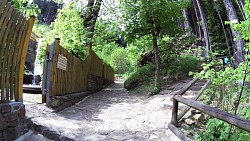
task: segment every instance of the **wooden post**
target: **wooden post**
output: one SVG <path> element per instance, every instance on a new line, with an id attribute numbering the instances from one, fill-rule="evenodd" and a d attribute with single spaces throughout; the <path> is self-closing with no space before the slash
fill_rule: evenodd
<path id="1" fill-rule="evenodd" d="M 23 82 L 24 72 L 24 68 L 26 57 L 28 46 L 28 45 L 32 31 L 32 29 L 34 25 L 35 20 L 35 16 L 31 16 L 28 21 L 28 26 L 27 31 L 25 36 L 23 45 L 21 47 L 21 58 L 19 67 L 19 71 L 18 88 L 18 92 L 17 92 L 18 94 L 16 98 L 15 99 L 15 100 L 20 101 L 22 102 L 23 100 Z"/>
<path id="2" fill-rule="evenodd" d="M 170 123 L 169 122 L 168 127 L 181 141 L 193 141 L 191 139 L 187 137 L 184 133 L 179 130 L 177 130 L 179 129 L 172 124 Z"/>
<path id="3" fill-rule="evenodd" d="M 171 123 L 176 126 L 177 126 L 177 122 L 178 108 L 178 101 L 173 98 L 173 103 L 172 116 Z"/>

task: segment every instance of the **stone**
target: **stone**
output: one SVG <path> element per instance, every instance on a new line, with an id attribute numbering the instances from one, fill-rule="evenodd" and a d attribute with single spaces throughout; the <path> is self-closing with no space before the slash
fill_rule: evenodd
<path id="1" fill-rule="evenodd" d="M 185 123 L 188 125 L 192 125 L 196 122 L 191 119 L 185 119 Z"/>
<path id="2" fill-rule="evenodd" d="M 1 107 L 1 112 L 3 113 L 7 113 L 11 112 L 11 106 L 8 104 L 3 104 Z"/>
<path id="3" fill-rule="evenodd" d="M 6 121 L 2 120 L 0 120 L 0 131 L 3 130 L 7 129 L 8 127 L 8 125 Z"/>
<path id="4" fill-rule="evenodd" d="M 203 119 L 205 118 L 203 114 L 196 114 L 192 117 L 195 117 L 193 118 L 199 121 L 205 120 Z"/>
<path id="5" fill-rule="evenodd" d="M 150 135 L 149 139 L 154 140 L 152 139 L 156 139 L 159 138 L 155 135 Z"/>
<path id="6" fill-rule="evenodd" d="M 18 133 L 16 129 L 17 128 L 9 128 L 5 130 L 4 131 L 3 133 L 6 141 L 12 141 L 18 138 Z"/>
<path id="7" fill-rule="evenodd" d="M 18 125 L 18 121 L 16 120 L 8 122 L 7 122 L 9 127 L 17 127 Z"/>
<path id="8" fill-rule="evenodd" d="M 25 110 L 25 106 L 23 106 L 25 105 L 21 106 L 18 112 L 18 114 L 19 120 L 23 121 L 25 119 L 25 115 L 26 111 Z"/>
<path id="9" fill-rule="evenodd" d="M 8 113 L 4 114 L 4 119 L 5 117 L 6 121 L 13 121 L 18 120 L 18 113 L 16 112 L 10 112 L 12 113 Z"/>
<path id="10" fill-rule="evenodd" d="M 57 100 L 52 100 L 51 104 L 49 104 L 53 107 L 57 107 L 61 105 L 62 104 L 61 100 L 59 100 L 55 99 Z"/>

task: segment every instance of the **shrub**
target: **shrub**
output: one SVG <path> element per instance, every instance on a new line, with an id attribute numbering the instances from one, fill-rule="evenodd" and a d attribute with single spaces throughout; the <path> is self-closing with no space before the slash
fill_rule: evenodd
<path id="1" fill-rule="evenodd" d="M 162 65 L 162 73 L 164 76 L 168 76 L 172 77 L 181 78 L 188 76 L 189 72 L 196 72 L 200 70 L 201 68 L 201 61 L 196 57 L 188 55 L 184 56 L 182 56 L 176 59 L 176 60 L 169 64 Z"/>
<path id="2" fill-rule="evenodd" d="M 111 57 L 111 65 L 114 69 L 116 73 L 121 74 L 122 74 L 126 73 L 129 69 L 129 61 L 125 58 L 127 58 L 127 54 L 125 49 L 123 48 L 117 48 L 112 52 Z"/>
<path id="3" fill-rule="evenodd" d="M 150 64 L 145 65 L 139 68 L 138 69 L 137 71 L 130 74 L 126 79 L 124 83 L 124 87 L 128 90 L 130 90 L 136 87 L 141 83 L 145 81 L 147 81 L 152 78 L 154 77 L 154 64 L 150 63 Z"/>

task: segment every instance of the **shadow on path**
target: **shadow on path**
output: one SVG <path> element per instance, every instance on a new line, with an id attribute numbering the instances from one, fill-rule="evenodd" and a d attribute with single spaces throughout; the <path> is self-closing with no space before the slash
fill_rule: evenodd
<path id="1" fill-rule="evenodd" d="M 54 133 L 50 134 L 44 136 L 53 136 L 53 134 L 59 135 L 61 137 L 66 137 L 69 139 L 83 141 L 87 140 L 92 141 L 110 141 L 115 140 L 121 141 L 125 140 L 138 141 L 145 141 L 149 140 L 158 141 L 179 141 L 172 132 L 167 129 L 167 126 L 170 121 L 171 115 L 171 107 L 167 106 L 172 104 L 170 99 L 171 95 L 157 95 L 145 100 L 139 98 L 134 96 L 130 96 L 124 88 L 122 83 L 115 83 L 99 92 L 87 97 L 83 100 L 75 105 L 64 110 L 58 113 L 45 113 L 31 118 L 31 121 L 37 126 L 42 126 Z"/>

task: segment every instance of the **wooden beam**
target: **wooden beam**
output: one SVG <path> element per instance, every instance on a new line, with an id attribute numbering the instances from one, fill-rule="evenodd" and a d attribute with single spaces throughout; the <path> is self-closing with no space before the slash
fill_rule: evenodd
<path id="1" fill-rule="evenodd" d="M 209 83 L 209 81 L 206 82 L 206 83 L 202 88 L 197 94 L 195 98 L 194 99 L 196 102 L 198 99 L 206 88 L 208 87 Z M 180 112 L 180 113 L 177 117 L 177 122 L 188 112 L 191 107 L 187 106 L 184 110 Z"/>
<path id="2" fill-rule="evenodd" d="M 186 85 L 179 91 L 174 95 L 183 95 L 187 90 L 193 86 L 198 79 L 196 78 L 195 78 Z"/>
<path id="3" fill-rule="evenodd" d="M 193 141 L 189 138 L 175 126 L 173 124 L 169 123 L 168 126 L 168 127 L 180 140 L 185 141 Z"/>
<path id="4" fill-rule="evenodd" d="M 189 106 L 193 108 L 201 111 L 209 115 L 224 121 L 235 126 L 247 131 L 250 132 L 250 120 L 247 120 L 235 115 L 228 113 L 224 111 L 207 105 L 201 104 L 195 101 L 195 100 L 184 98 L 179 95 L 175 95 L 174 98 L 176 100 Z"/>
<path id="5" fill-rule="evenodd" d="M 18 88 L 18 97 L 15 99 L 18 101 L 23 101 L 23 80 L 24 72 L 24 68 L 26 57 L 28 46 L 28 45 L 30 38 L 33 26 L 34 26 L 35 18 L 35 16 L 31 16 L 28 21 L 28 26 L 27 31 L 25 36 L 23 45 L 21 46 L 21 50 L 19 51 L 23 52 L 21 54 L 21 58 L 19 67 L 19 71 Z"/>

